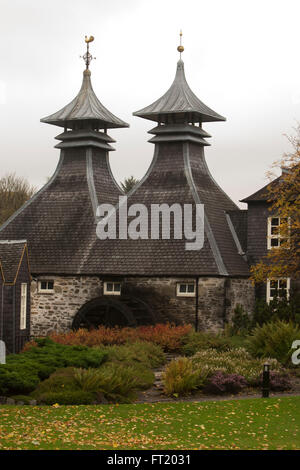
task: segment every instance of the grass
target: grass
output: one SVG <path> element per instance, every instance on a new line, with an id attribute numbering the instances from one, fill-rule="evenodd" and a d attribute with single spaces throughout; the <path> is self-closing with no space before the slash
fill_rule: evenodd
<path id="1" fill-rule="evenodd" d="M 198 403 L 190 402 L 124 405 L 75 406 L 46 406 L 40 407 L 22 406 L 0 406 L 0 449 L 120 449 L 282 449 L 300 449 L 300 397 L 283 397 L 285 398 L 255 399 L 207 402 Z"/>

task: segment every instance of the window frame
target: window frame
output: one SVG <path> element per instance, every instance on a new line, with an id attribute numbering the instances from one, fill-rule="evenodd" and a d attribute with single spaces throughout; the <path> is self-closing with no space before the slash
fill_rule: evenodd
<path id="1" fill-rule="evenodd" d="M 289 242 L 289 237 L 282 237 L 280 234 L 281 217 L 273 215 L 273 216 L 268 217 L 267 222 L 267 248 L 268 250 L 280 248 L 281 244 L 281 240 L 288 240 Z M 272 234 L 272 227 L 276 227 L 276 225 L 272 225 L 272 219 L 278 219 L 278 233 L 276 234 Z M 278 245 L 276 246 L 272 246 L 272 240 L 275 240 L 274 239 L 278 240 Z M 288 218 L 288 224 L 290 228 L 290 218 Z"/>
<path id="2" fill-rule="evenodd" d="M 122 288 L 121 283 L 120 281 L 104 281 L 103 286 L 103 295 L 111 295 L 120 296 Z M 113 290 L 107 290 L 107 284 L 112 284 L 113 286 Z M 115 286 L 117 283 L 120 287 L 120 289 L 119 290 L 115 290 Z"/>
<path id="3" fill-rule="evenodd" d="M 176 296 L 179 297 L 195 297 L 196 295 L 196 286 L 195 281 L 191 281 L 189 282 L 177 282 L 176 287 Z M 184 292 L 180 292 L 180 286 L 181 286 L 184 285 L 186 286 L 186 291 Z M 189 285 L 193 285 L 193 289 L 194 288 L 193 292 L 188 292 L 188 287 Z"/>
<path id="4" fill-rule="evenodd" d="M 26 283 L 21 283 L 20 303 L 20 330 L 26 330 L 27 328 L 27 302 L 28 288 L 28 284 Z M 26 292 L 23 292 L 23 288 L 24 290 Z"/>
<path id="5" fill-rule="evenodd" d="M 270 301 L 274 300 L 274 297 L 271 297 L 271 281 L 277 281 L 277 291 L 279 291 L 280 290 L 279 286 L 279 282 L 283 280 L 287 281 L 286 282 L 286 291 L 287 295 L 286 297 L 288 301 L 290 294 L 290 282 L 291 278 L 269 278 L 271 279 L 267 279 L 266 295 L 266 299 L 267 303 L 270 303 Z"/>
<path id="6" fill-rule="evenodd" d="M 54 293 L 54 280 L 48 279 L 42 279 L 38 280 L 38 293 L 45 294 L 50 294 Z M 45 289 L 44 290 L 41 286 L 42 283 L 47 283 L 47 288 Z M 48 283 L 51 283 L 49 282 L 53 283 L 53 288 L 51 289 L 48 288 Z"/>

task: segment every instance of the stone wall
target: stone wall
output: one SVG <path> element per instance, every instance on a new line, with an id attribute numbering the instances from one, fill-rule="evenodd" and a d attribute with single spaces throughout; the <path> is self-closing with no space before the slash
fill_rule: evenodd
<path id="1" fill-rule="evenodd" d="M 251 316 L 253 312 L 255 300 L 255 288 L 252 284 L 252 281 L 249 279 L 242 279 L 235 278 L 228 280 L 226 299 L 227 299 L 226 304 L 227 304 L 226 315 L 227 321 L 230 321 L 234 313 L 235 307 L 239 304 L 243 307 L 244 311 L 248 313 Z"/>
<path id="2" fill-rule="evenodd" d="M 73 319 L 80 307 L 88 301 L 96 297 L 102 296 L 102 283 L 98 277 L 80 276 L 75 277 L 67 276 L 69 277 L 51 276 L 42 276 L 37 279 L 33 279 L 31 285 L 31 336 L 44 336 L 48 334 L 52 331 L 67 331 L 71 328 Z M 54 280 L 54 293 L 42 293 L 38 292 L 38 281 L 43 280 Z"/>
<path id="3" fill-rule="evenodd" d="M 74 277 L 45 276 L 44 279 L 54 280 L 54 293 L 38 293 L 38 280 L 33 280 L 31 288 L 31 336 L 46 335 L 53 331 L 67 331 L 71 328 L 74 317 L 78 311 L 86 302 L 103 295 L 103 281 L 97 277 L 82 276 Z M 252 313 L 254 302 L 254 288 L 248 279 L 235 279 L 200 277 L 198 283 L 198 324 L 200 330 L 221 330 L 224 326 L 224 321 L 231 318 L 237 304 L 241 304 L 247 312 Z M 141 299 L 150 306 L 157 322 L 172 322 L 176 324 L 189 323 L 195 325 L 196 313 L 196 297 L 177 297 L 176 292 L 177 282 L 193 282 L 196 278 L 146 278 L 138 277 L 131 278 L 118 279 L 122 284 L 122 294 L 126 296 L 133 296 Z"/>

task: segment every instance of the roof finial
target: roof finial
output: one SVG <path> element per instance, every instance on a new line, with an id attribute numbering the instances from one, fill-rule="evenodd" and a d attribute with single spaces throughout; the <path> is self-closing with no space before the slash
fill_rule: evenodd
<path id="1" fill-rule="evenodd" d="M 79 56 L 84 59 L 86 66 L 86 70 L 90 69 L 89 68 L 89 65 L 92 59 L 96 59 L 96 57 L 94 57 L 90 54 L 89 49 L 89 43 L 94 41 L 94 37 L 92 36 L 89 37 L 85 36 L 85 41 L 87 45 L 87 51 L 83 56 Z"/>
<path id="2" fill-rule="evenodd" d="M 180 54 L 180 58 L 181 60 L 181 55 L 184 50 L 184 47 L 182 45 L 182 30 L 180 30 L 180 44 L 177 48 L 177 49 Z"/>

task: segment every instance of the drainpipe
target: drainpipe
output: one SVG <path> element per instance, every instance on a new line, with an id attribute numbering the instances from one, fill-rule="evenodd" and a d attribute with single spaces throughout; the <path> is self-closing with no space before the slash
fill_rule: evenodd
<path id="1" fill-rule="evenodd" d="M 2 284 L 1 288 L 2 292 L 1 297 L 1 325 L 0 323 L 1 330 L 1 334 L 0 339 L 3 340 L 4 338 L 4 317 L 4 307 L 3 309 L 4 303 L 4 284 Z"/>
<path id="2" fill-rule="evenodd" d="M 196 284 L 195 301 L 195 330 L 197 333 L 198 329 L 198 325 L 199 321 L 198 317 L 198 313 L 199 295 L 199 287 L 198 285 L 199 281 L 199 277 L 196 277 Z"/>
<path id="3" fill-rule="evenodd" d="M 12 290 L 13 288 L 13 345 L 12 343 L 13 349 L 13 353 L 17 352 L 16 351 L 16 304 L 15 293 L 16 289 L 14 288 L 17 286 L 13 285 Z"/>
<path id="4" fill-rule="evenodd" d="M 229 287 L 230 281 L 229 277 L 228 279 L 227 277 L 224 282 L 224 294 L 223 311 L 223 328 L 225 327 L 227 319 L 227 291 Z"/>

